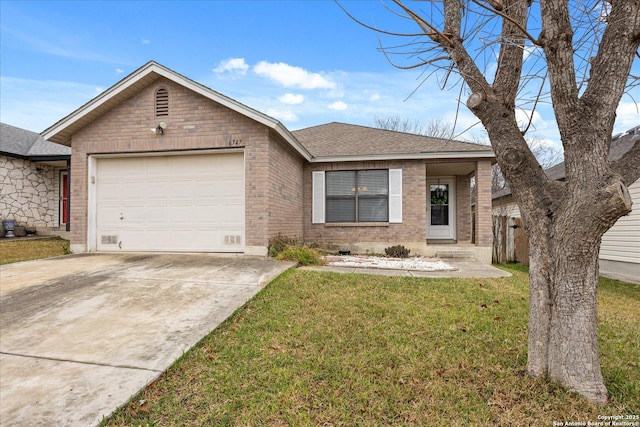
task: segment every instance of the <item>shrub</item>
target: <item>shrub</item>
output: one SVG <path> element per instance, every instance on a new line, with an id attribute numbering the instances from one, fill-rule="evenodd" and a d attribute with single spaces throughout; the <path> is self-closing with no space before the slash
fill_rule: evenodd
<path id="1" fill-rule="evenodd" d="M 283 236 L 279 233 L 276 237 L 270 239 L 268 249 L 268 256 L 272 257 L 276 257 L 287 248 L 293 246 L 300 245 L 297 239 L 291 237 Z"/>
<path id="2" fill-rule="evenodd" d="M 296 261 L 300 264 L 305 266 L 312 265 L 322 265 L 325 263 L 320 252 L 318 250 L 307 245 L 297 244 L 292 246 L 288 246 L 274 257 L 279 260 Z"/>
<path id="3" fill-rule="evenodd" d="M 410 250 L 401 245 L 396 245 L 389 247 L 385 248 L 385 252 L 386 256 L 396 258 L 405 258 L 409 257 Z"/>

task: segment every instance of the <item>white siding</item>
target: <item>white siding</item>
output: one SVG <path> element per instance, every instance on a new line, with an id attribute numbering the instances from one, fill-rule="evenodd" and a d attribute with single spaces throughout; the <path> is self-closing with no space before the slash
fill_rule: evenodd
<path id="1" fill-rule="evenodd" d="M 603 236 L 600 254 L 600 259 L 640 264 L 640 179 L 629 187 L 629 191 L 633 201 L 633 211 L 627 216 L 620 218 L 614 226 Z"/>
<path id="2" fill-rule="evenodd" d="M 520 218 L 521 216 L 519 208 L 516 203 L 511 196 L 505 199 L 493 202 L 492 215 L 497 216 L 505 216 L 509 217 Z"/>

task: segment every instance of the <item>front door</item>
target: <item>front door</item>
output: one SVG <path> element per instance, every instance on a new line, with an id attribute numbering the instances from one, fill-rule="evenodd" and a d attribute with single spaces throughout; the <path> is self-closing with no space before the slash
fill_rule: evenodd
<path id="1" fill-rule="evenodd" d="M 427 239 L 432 240 L 456 240 L 455 224 L 456 220 L 455 199 L 455 178 L 450 177 L 444 178 L 429 178 L 427 181 L 428 194 L 427 217 Z"/>
<path id="2" fill-rule="evenodd" d="M 59 205 L 60 219 L 60 225 L 64 225 L 68 222 L 69 208 L 69 189 L 68 180 L 69 176 L 67 171 L 61 171 L 60 174 Z"/>

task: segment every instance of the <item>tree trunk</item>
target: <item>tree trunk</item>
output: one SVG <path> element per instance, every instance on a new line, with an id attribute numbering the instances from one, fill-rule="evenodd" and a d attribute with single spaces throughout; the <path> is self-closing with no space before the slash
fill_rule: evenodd
<path id="1" fill-rule="evenodd" d="M 543 245 L 532 242 L 530 264 L 530 298 L 529 345 L 527 370 L 533 377 L 542 377 L 546 376 L 555 381 L 595 402 L 606 403 L 608 398 L 601 373 L 597 337 L 597 299 L 599 238 L 587 237 L 579 246 L 575 244 Z"/>
<path id="2" fill-rule="evenodd" d="M 547 376 L 551 379 L 595 402 L 606 404 L 608 397 L 601 372 L 597 338 L 597 291 L 599 272 L 598 261 L 602 235 L 612 226 L 619 217 L 631 210 L 631 198 L 619 176 L 611 175 L 608 180 L 598 177 L 594 172 L 584 167 L 581 176 L 589 178 L 578 184 L 574 183 L 551 198 L 554 202 L 547 205 L 538 205 L 522 202 L 521 207 L 530 240 L 530 307 L 528 357 L 527 372 L 536 377 Z"/>

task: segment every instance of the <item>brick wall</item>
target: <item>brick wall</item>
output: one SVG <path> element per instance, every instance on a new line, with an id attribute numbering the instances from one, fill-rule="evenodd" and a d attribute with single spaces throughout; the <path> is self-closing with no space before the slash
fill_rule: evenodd
<path id="1" fill-rule="evenodd" d="M 493 239 L 492 227 L 491 170 L 491 160 L 479 160 L 476 164 L 476 187 L 477 191 L 476 206 L 476 224 L 475 243 L 479 246 L 491 246 Z"/>
<path id="2" fill-rule="evenodd" d="M 375 161 L 373 162 L 349 162 L 318 164 L 307 164 L 304 173 L 304 237 L 306 241 L 324 244 L 332 244 L 366 242 L 388 242 L 392 244 L 404 242 L 419 242 L 424 243 L 426 239 L 426 190 L 425 165 L 423 161 Z M 386 226 L 334 226 L 330 224 L 312 224 L 312 171 L 349 170 L 359 169 L 402 169 L 403 201 L 403 223 L 391 223 Z"/>
<path id="3" fill-rule="evenodd" d="M 456 176 L 456 223 L 457 241 L 458 243 L 467 242 L 471 242 L 472 227 L 471 206 L 470 176 Z"/>
<path id="4" fill-rule="evenodd" d="M 269 146 L 268 183 L 268 207 L 267 211 L 268 221 L 267 240 L 280 234 L 286 236 L 302 240 L 304 236 L 303 221 L 303 174 L 305 161 L 291 146 L 276 135 L 272 135 L 272 142 Z"/>
<path id="5" fill-rule="evenodd" d="M 71 186 L 71 242 L 77 249 L 85 246 L 87 241 L 87 186 L 88 154 L 131 153 L 221 148 L 230 148 L 230 141 L 240 141 L 235 143 L 245 147 L 245 196 L 246 200 L 245 233 L 247 246 L 261 246 L 265 245 L 268 204 L 268 183 L 266 172 L 269 166 L 269 128 L 164 78 L 160 78 L 72 135 Z M 162 85 L 169 92 L 169 116 L 156 118 L 154 108 L 155 92 Z M 151 131 L 161 121 L 168 123 L 163 136 Z"/>

